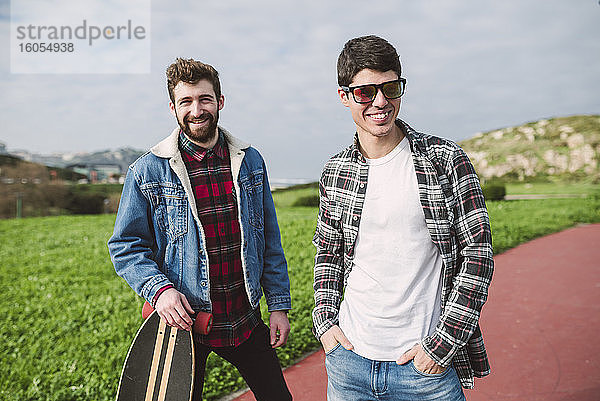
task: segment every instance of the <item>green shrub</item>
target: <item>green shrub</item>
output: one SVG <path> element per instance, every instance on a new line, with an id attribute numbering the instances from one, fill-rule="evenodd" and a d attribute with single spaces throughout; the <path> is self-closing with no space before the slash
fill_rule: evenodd
<path id="1" fill-rule="evenodd" d="M 309 195 L 305 196 L 302 196 L 297 199 L 293 202 L 292 206 L 299 206 L 318 207 L 319 205 L 319 196 L 317 195 Z"/>
<path id="2" fill-rule="evenodd" d="M 103 213 L 104 209 L 104 195 L 96 193 L 77 193 L 71 192 L 70 197 L 69 203 L 66 208 L 70 212 L 74 214 L 99 214 Z"/>
<path id="3" fill-rule="evenodd" d="M 116 184 L 65 185 L 61 183 L 44 183 L 38 184 L 17 182 L 13 184 L 6 184 L 0 183 L 0 218 L 12 218 L 16 216 L 17 199 L 21 199 L 21 217 L 27 217 L 72 214 L 88 214 L 115 213 L 118 207 L 122 185 Z"/>
<path id="4" fill-rule="evenodd" d="M 490 183 L 483 186 L 482 188 L 485 200 L 488 201 L 494 201 L 503 200 L 506 194 L 506 186 L 501 183 Z"/>
<path id="5" fill-rule="evenodd" d="M 312 182 L 310 183 L 293 185 L 288 187 L 280 188 L 275 189 L 273 192 L 295 192 L 301 189 L 314 188 L 318 188 L 320 183 L 316 182 Z"/>
<path id="6" fill-rule="evenodd" d="M 45 167 L 49 171 L 54 171 L 57 179 L 62 180 L 68 181 L 75 182 L 81 179 L 87 179 L 86 175 L 79 173 L 69 169 L 54 167 Z"/>

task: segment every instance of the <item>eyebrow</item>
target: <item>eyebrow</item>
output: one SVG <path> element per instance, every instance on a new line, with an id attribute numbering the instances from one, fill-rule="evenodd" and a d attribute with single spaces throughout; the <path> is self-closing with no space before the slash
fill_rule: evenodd
<path id="1" fill-rule="evenodd" d="M 203 94 L 197 97 L 202 100 L 208 99 L 213 100 L 215 99 L 214 96 L 213 96 L 209 94 Z M 176 102 L 179 104 L 184 101 L 193 99 L 193 96 L 186 96 L 181 98 Z"/>

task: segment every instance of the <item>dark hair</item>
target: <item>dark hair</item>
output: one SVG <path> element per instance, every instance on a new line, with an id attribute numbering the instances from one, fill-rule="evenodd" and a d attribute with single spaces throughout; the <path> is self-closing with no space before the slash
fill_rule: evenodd
<path id="1" fill-rule="evenodd" d="M 346 43 L 338 58 L 337 66 L 338 82 L 338 86 L 349 86 L 357 73 L 364 69 L 369 69 L 384 72 L 391 70 L 395 71 L 401 77 L 401 64 L 395 48 L 386 40 L 377 36 L 370 35 L 351 39 Z"/>
<path id="2" fill-rule="evenodd" d="M 177 84 L 182 81 L 187 83 L 194 84 L 203 79 L 208 80 L 212 85 L 217 101 L 221 96 L 221 88 L 218 73 L 212 66 L 192 59 L 187 59 L 177 58 L 175 62 L 168 67 L 166 71 L 167 81 L 167 87 L 171 101 L 174 102 L 174 89 Z"/>

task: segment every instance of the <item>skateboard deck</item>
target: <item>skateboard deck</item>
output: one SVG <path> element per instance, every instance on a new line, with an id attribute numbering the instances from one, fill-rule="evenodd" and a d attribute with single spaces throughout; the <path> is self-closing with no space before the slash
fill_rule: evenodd
<path id="1" fill-rule="evenodd" d="M 125 361 L 119 384 L 116 401 L 190 401 L 192 396 L 194 372 L 194 354 L 192 333 L 187 331 L 168 326 L 154 311 L 144 322 L 136 334 Z"/>

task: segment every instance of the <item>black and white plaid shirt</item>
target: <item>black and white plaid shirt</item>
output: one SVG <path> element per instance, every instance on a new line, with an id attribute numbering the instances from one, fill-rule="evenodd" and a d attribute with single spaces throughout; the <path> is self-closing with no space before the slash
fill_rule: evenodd
<path id="1" fill-rule="evenodd" d="M 452 141 L 417 132 L 400 119 L 395 122 L 403 130 L 410 143 L 422 207 L 429 232 L 443 259 L 442 314 L 434 334 L 422 339 L 423 350 L 438 364 L 446 368 L 452 363 L 464 388 L 474 388 L 474 377 L 488 376 L 490 369 L 478 322 L 482 307 L 486 300 L 493 271 L 492 239 L 488 215 L 478 177 L 465 152 Z M 320 181 L 320 205 L 316 232 L 313 241 L 317 249 L 314 274 L 315 308 L 313 312 L 314 333 L 318 338 L 331 327 L 338 324 L 338 313 L 347 278 L 352 268 L 355 248 L 367 186 L 368 166 L 358 147 L 358 137 L 355 136 L 354 144 L 331 158 L 325 165 Z"/>

